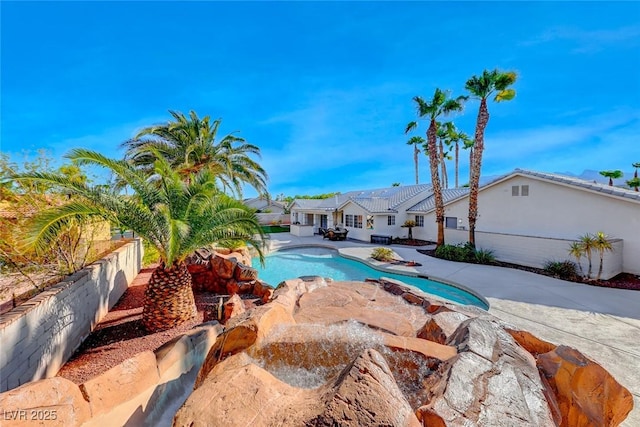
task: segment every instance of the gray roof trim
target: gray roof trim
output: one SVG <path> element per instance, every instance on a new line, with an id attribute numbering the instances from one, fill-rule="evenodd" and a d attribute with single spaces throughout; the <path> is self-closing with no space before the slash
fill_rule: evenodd
<path id="1" fill-rule="evenodd" d="M 427 213 L 435 209 L 435 200 L 432 192 L 428 197 L 422 200 L 408 209 L 407 208 L 407 212 Z M 466 197 L 468 196 L 469 189 L 465 187 L 464 188 L 442 189 L 443 196 L 443 200 L 445 205 L 450 202 Z"/>

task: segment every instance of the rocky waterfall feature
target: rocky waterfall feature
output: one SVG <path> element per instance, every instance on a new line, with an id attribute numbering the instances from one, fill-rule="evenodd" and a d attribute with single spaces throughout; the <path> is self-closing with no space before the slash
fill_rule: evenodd
<path id="1" fill-rule="evenodd" d="M 481 309 L 445 303 L 395 281 L 383 279 L 376 282 L 334 282 L 320 277 L 283 281 L 267 304 L 224 314 L 229 320 L 207 356 L 198 375 L 193 392 L 175 415 L 174 426 L 302 426 L 366 426 L 614 426 L 623 421 L 633 406 L 632 395 L 602 368 L 575 349 L 542 341 L 525 331 L 517 330 Z"/>

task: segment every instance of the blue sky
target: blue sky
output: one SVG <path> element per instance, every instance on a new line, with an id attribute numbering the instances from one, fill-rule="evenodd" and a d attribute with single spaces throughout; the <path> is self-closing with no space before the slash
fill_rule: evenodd
<path id="1" fill-rule="evenodd" d="M 169 109 L 222 118 L 221 134 L 234 132 L 260 147 L 271 194 L 312 194 L 415 183 L 412 148 L 406 144 L 405 125 L 416 117 L 412 96 L 431 97 L 436 87 L 461 96 L 467 78 L 488 68 L 517 71 L 516 97 L 512 102 L 489 105 L 491 116 L 485 138 L 484 176 L 502 174 L 518 168 L 579 174 L 584 170 L 620 169 L 631 173 L 631 163 L 640 161 L 640 2 L 78 2 L 1 2 L 1 151 L 20 163 L 26 150 L 46 149 L 58 160 L 73 147 L 91 148 L 113 157 L 122 157 L 119 145 L 143 126 L 167 121 Z M 473 135 L 478 103 L 470 100 L 462 114 L 451 117 L 459 128 Z M 462 153 L 460 182 L 468 182 L 467 152 Z M 420 156 L 421 182 L 429 182 L 427 158 Z M 419 131 L 426 132 L 427 122 L 420 122 Z"/>

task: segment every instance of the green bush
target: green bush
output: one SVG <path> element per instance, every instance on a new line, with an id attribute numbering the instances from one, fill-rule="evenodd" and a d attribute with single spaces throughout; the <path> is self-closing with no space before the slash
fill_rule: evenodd
<path id="1" fill-rule="evenodd" d="M 457 245 L 445 244 L 440 246 L 436 249 L 435 256 L 439 258 L 452 261 L 463 262 L 475 262 L 475 258 L 473 249 L 470 244 L 458 244 Z"/>
<path id="2" fill-rule="evenodd" d="M 436 249 L 435 256 L 442 259 L 459 262 L 463 262 L 483 264 L 491 264 L 495 262 L 495 258 L 492 251 L 484 249 L 476 250 L 468 241 L 467 243 L 454 245 L 448 244 L 442 245 Z"/>
<path id="3" fill-rule="evenodd" d="M 495 263 L 496 260 L 493 251 L 485 249 L 480 249 L 475 251 L 475 259 L 477 263 L 482 264 L 491 264 Z"/>
<path id="4" fill-rule="evenodd" d="M 159 253 L 157 249 L 145 239 L 143 239 L 143 243 L 144 253 L 142 261 L 142 266 L 147 267 L 158 262 L 160 258 Z"/>
<path id="5" fill-rule="evenodd" d="M 372 258 L 379 261 L 389 261 L 393 260 L 393 257 L 394 253 L 391 249 L 387 248 L 380 247 L 373 249 L 371 256 L 371 258 Z"/>
<path id="6" fill-rule="evenodd" d="M 571 261 L 566 260 L 564 261 L 549 261 L 545 262 L 544 267 L 545 272 L 557 278 L 570 281 L 576 281 L 578 276 L 575 263 Z"/>

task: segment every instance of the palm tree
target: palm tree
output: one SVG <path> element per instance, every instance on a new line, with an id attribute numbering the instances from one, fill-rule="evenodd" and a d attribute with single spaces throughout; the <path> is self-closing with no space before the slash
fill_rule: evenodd
<path id="1" fill-rule="evenodd" d="M 627 180 L 626 182 L 629 187 L 633 187 L 637 193 L 639 191 L 640 183 L 640 178 L 636 177 L 635 177 L 630 180 Z"/>
<path id="2" fill-rule="evenodd" d="M 613 248 L 610 241 L 608 240 L 608 236 L 604 234 L 604 232 L 600 231 L 595 234 L 594 239 L 594 248 L 598 251 L 599 255 L 599 267 L 597 275 L 596 280 L 600 280 L 603 269 L 603 261 L 605 252 L 613 252 Z"/>
<path id="3" fill-rule="evenodd" d="M 218 191 L 214 174 L 208 168 L 189 174 L 187 179 L 157 152 L 153 153 L 157 157 L 153 171 L 158 177 L 158 185 L 149 181 L 146 173 L 123 160 L 113 160 L 93 151 L 75 148 L 67 157 L 81 164 L 95 165 L 108 169 L 134 190 L 134 196 L 103 192 L 98 189 L 62 176 L 49 173 L 33 173 L 18 175 L 15 179 L 49 183 L 64 188 L 76 197 L 66 205 L 41 212 L 34 220 L 27 243 L 36 248 L 45 248 L 58 237 L 60 231 L 68 222 L 89 217 L 100 217 L 132 230 L 156 248 L 159 254 L 159 265 L 153 272 L 145 294 L 143 313 L 143 324 L 150 332 L 169 329 L 193 318 L 197 314 L 191 284 L 191 278 L 185 262 L 186 257 L 199 248 L 214 243 L 224 245 L 241 240 L 254 247 L 262 260 L 261 242 L 264 236 L 255 214 L 241 203 Z"/>
<path id="4" fill-rule="evenodd" d="M 508 88 L 517 81 L 515 72 L 501 72 L 496 69 L 492 71 L 484 70 L 481 76 L 473 76 L 466 82 L 465 87 L 472 97 L 479 99 L 480 103 L 474 138 L 474 147 L 470 170 L 469 213 L 469 242 L 475 248 L 475 232 L 478 210 L 478 197 L 479 183 L 481 171 L 482 158 L 484 147 L 484 133 L 490 117 L 487 106 L 487 101 L 489 97 L 495 94 L 493 100 L 497 102 L 512 100 L 516 94 L 515 90 Z"/>
<path id="5" fill-rule="evenodd" d="M 430 122 L 427 132 L 427 149 L 429 157 L 431 176 L 435 205 L 436 220 L 438 229 L 437 246 L 444 245 L 444 208 L 441 185 L 438 168 L 438 163 L 436 142 L 437 136 L 437 118 L 441 116 L 445 116 L 453 112 L 462 110 L 466 97 L 462 96 L 452 99 L 443 91 L 437 88 L 434 93 L 433 97 L 430 101 L 426 101 L 422 98 L 418 96 L 412 98 L 416 104 L 419 118 L 427 117 Z M 414 121 L 407 124 L 406 131 L 411 131 L 417 127 L 417 122 Z"/>
<path id="6" fill-rule="evenodd" d="M 462 142 L 464 149 L 470 148 L 473 144 L 472 142 L 466 133 L 458 131 L 453 122 L 448 122 L 444 124 L 446 128 L 444 138 L 445 138 L 445 142 L 448 146 L 453 145 L 454 147 L 454 164 L 455 172 L 454 170 L 455 180 L 455 188 L 459 188 L 459 156 L 460 142 Z"/>
<path id="7" fill-rule="evenodd" d="M 622 177 L 624 173 L 620 170 L 610 170 L 608 171 L 600 171 L 599 174 L 605 177 L 609 177 L 609 186 L 613 186 L 613 179 L 617 179 Z"/>
<path id="8" fill-rule="evenodd" d="M 581 259 L 585 254 L 584 246 L 579 242 L 572 242 L 569 248 L 569 254 L 575 258 L 576 259 L 576 263 L 579 269 L 581 277 L 582 276 L 584 275 L 583 270 L 581 263 Z"/>
<path id="9" fill-rule="evenodd" d="M 579 237 L 579 242 L 582 248 L 583 252 L 586 256 L 588 260 L 588 267 L 587 278 L 591 280 L 592 268 L 592 253 L 595 248 L 596 250 L 596 238 L 591 234 L 587 233 Z"/>
<path id="10" fill-rule="evenodd" d="M 212 121 L 208 115 L 201 119 L 191 110 L 188 117 L 179 112 L 169 111 L 174 119 L 166 124 L 147 127 L 143 129 L 132 139 L 122 144 L 126 148 L 125 158 L 131 161 L 133 165 L 151 173 L 158 153 L 168 159 L 169 162 L 184 178 L 205 168 L 215 173 L 223 188 L 231 191 L 241 199 L 242 193 L 242 184 L 249 184 L 259 193 L 266 191 L 267 172 L 249 156 L 253 155 L 260 157 L 259 147 L 248 143 L 242 138 L 230 134 L 223 137 L 219 142 L 215 140 L 222 119 Z"/>
<path id="11" fill-rule="evenodd" d="M 638 178 L 638 168 L 640 168 L 640 162 L 636 162 L 638 163 L 633 163 L 632 166 L 633 167 L 635 168 L 634 174 L 634 178 Z"/>
<path id="12" fill-rule="evenodd" d="M 448 175 L 446 165 L 446 160 L 451 160 L 451 156 L 449 154 L 451 146 L 453 142 L 451 136 L 452 132 L 455 127 L 452 122 L 445 122 L 444 124 L 438 123 L 438 130 L 437 134 L 438 140 L 439 159 L 441 170 L 443 188 L 448 188 Z M 445 153 L 444 148 L 445 144 L 448 150 Z"/>
<path id="13" fill-rule="evenodd" d="M 417 186 L 419 183 L 419 178 L 418 157 L 420 150 L 418 149 L 418 145 L 423 145 L 426 141 L 420 136 L 412 136 L 407 143 L 409 145 L 413 145 L 414 149 L 413 153 L 414 155 L 415 177 L 415 182 Z"/>

